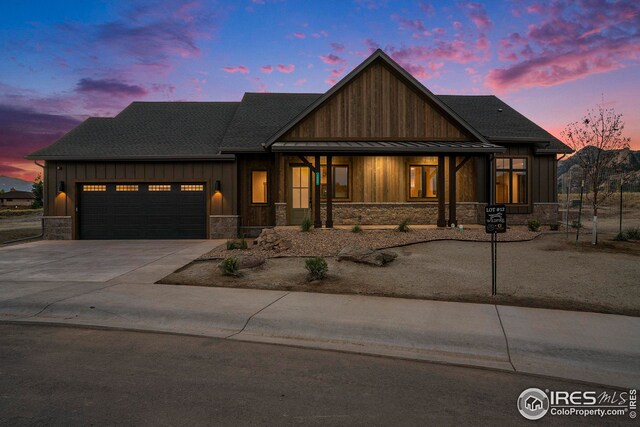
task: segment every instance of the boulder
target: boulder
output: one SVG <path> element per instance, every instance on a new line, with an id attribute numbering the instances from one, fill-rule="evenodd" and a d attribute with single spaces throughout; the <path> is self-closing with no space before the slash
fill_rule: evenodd
<path id="1" fill-rule="evenodd" d="M 274 229 L 263 229 L 259 236 L 255 241 L 254 244 L 258 245 L 262 250 L 280 252 L 288 250 L 292 245 L 291 241 L 288 240 L 279 235 Z"/>
<path id="2" fill-rule="evenodd" d="M 394 260 L 397 256 L 397 254 L 393 252 L 372 249 L 353 245 L 349 245 L 342 249 L 337 256 L 337 261 L 343 261 L 343 260 L 377 266 L 382 266 Z"/>

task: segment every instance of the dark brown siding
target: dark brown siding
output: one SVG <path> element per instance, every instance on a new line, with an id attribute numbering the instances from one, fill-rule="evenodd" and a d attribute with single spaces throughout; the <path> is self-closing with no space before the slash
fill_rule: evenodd
<path id="1" fill-rule="evenodd" d="M 260 155 L 246 155 L 238 156 L 238 169 L 239 199 L 240 203 L 239 207 L 240 223 L 241 228 L 240 232 L 249 235 L 255 234 L 246 227 L 255 227 L 258 232 L 262 227 L 275 225 L 275 214 L 274 203 L 278 197 L 277 186 L 278 177 L 275 172 L 275 155 L 269 154 L 262 154 Z M 268 175 L 268 203 L 265 205 L 258 205 L 252 204 L 251 195 L 251 170 L 266 170 Z"/>
<path id="2" fill-rule="evenodd" d="M 237 187 L 235 162 L 200 162 L 196 161 L 190 162 L 73 162 L 47 161 L 45 165 L 45 216 L 72 216 L 74 239 L 77 235 L 76 222 L 77 188 L 80 183 L 101 182 L 202 182 L 206 183 L 207 199 L 207 209 L 209 215 L 237 215 L 236 201 Z M 213 185 L 216 180 L 220 180 L 222 190 L 220 194 L 213 195 Z M 58 184 L 61 180 L 65 182 L 65 193 L 57 194 Z"/>
<path id="3" fill-rule="evenodd" d="M 281 140 L 299 141 L 304 140 L 360 140 L 364 139 L 377 140 L 470 140 L 469 135 L 444 112 L 423 95 L 419 93 L 400 76 L 382 62 L 375 62 L 362 71 L 360 75 L 343 87 L 291 130 Z"/>
<path id="4" fill-rule="evenodd" d="M 548 203 L 557 202 L 557 191 L 556 187 L 557 173 L 557 161 L 555 155 L 534 155 L 534 146 L 527 144 L 512 144 L 507 146 L 507 151 L 497 156 L 515 157 L 520 156 L 528 158 L 529 168 L 529 206 L 508 206 L 508 212 L 513 213 L 530 213 L 532 210 L 533 203 Z"/>

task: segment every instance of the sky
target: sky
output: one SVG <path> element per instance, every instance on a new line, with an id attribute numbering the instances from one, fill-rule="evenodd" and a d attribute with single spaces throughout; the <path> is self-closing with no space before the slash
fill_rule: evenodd
<path id="1" fill-rule="evenodd" d="M 53 142 L 89 116 L 112 117 L 133 101 L 239 101 L 244 92 L 325 92 L 377 48 L 381 48 L 436 94 L 494 94 L 558 137 L 567 124 L 578 120 L 590 109 L 602 103 L 622 114 L 633 149 L 640 149 L 640 1 L 583 0 L 575 1 L 518 0 L 477 2 L 449 1 L 344 0 L 340 1 L 260 0 L 222 1 L 19 0 L 5 3 L 0 18 L 0 174 L 30 180 L 41 170 L 24 156 Z"/>

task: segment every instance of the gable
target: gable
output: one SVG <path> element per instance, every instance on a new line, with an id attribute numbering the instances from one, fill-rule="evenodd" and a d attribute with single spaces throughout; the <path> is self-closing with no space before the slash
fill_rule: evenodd
<path id="1" fill-rule="evenodd" d="M 442 109 L 382 60 L 378 59 L 370 64 L 301 120 L 278 140 L 283 141 L 328 140 L 396 140 L 429 141 L 437 140 L 446 141 L 467 141 L 476 139 L 465 129 Z"/>

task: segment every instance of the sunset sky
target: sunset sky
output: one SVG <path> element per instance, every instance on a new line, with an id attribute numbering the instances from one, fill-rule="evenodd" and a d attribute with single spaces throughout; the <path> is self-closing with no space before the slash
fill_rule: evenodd
<path id="1" fill-rule="evenodd" d="M 113 116 L 132 101 L 238 101 L 244 92 L 324 92 L 379 46 L 436 94 L 495 94 L 558 137 L 566 124 L 577 119 L 601 101 L 623 115 L 632 147 L 640 150 L 640 1 L 519 1 L 490 2 L 349 0 L 339 1 L 250 0 L 222 2 L 199 0 L 187 2 L 173 1 L 23 0 L 5 3 L 0 18 L 0 174 L 31 180 L 40 168 L 22 157 L 56 140 L 87 116 Z"/>

